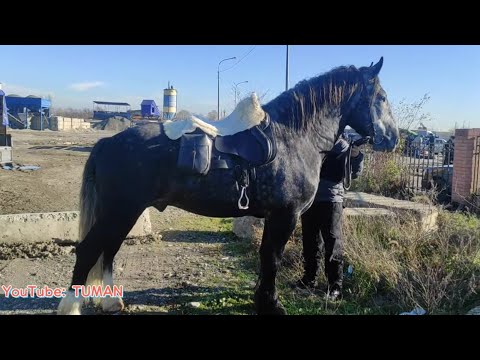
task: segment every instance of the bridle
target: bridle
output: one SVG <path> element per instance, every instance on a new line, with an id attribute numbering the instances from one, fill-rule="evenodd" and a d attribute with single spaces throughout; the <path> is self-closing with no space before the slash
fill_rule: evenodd
<path id="1" fill-rule="evenodd" d="M 373 104 L 375 100 L 375 96 L 369 96 L 374 90 L 373 88 L 374 84 L 369 84 L 364 81 L 363 85 L 358 94 L 354 95 L 355 96 L 352 100 L 353 106 L 352 112 L 356 111 L 358 106 L 364 103 L 368 103 L 368 108 L 370 112 L 370 119 L 373 119 L 367 124 L 366 130 L 370 137 L 369 144 L 380 145 L 384 140 L 384 136 L 378 133 L 375 126 L 373 121 L 374 117 L 372 113 L 373 109 Z"/>

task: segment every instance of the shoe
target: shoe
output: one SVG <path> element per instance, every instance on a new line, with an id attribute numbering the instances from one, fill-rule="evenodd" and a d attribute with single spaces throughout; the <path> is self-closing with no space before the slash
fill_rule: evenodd
<path id="1" fill-rule="evenodd" d="M 335 285 L 333 286 L 332 286 L 330 291 L 328 292 L 327 293 L 327 299 L 331 301 L 336 301 L 341 300 L 343 296 L 341 287 L 337 286 L 339 285 Z"/>

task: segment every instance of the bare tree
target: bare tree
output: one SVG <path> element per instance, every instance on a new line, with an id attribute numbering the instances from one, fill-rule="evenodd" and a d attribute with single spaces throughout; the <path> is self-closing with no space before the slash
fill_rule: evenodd
<path id="1" fill-rule="evenodd" d="M 258 96 L 258 97 L 261 102 L 267 102 L 267 99 L 269 99 L 269 97 L 267 97 L 268 92 L 269 94 L 270 89 L 267 89 L 267 90 Z"/>
<path id="2" fill-rule="evenodd" d="M 52 115 L 70 117 L 87 119 L 92 118 L 92 109 L 89 108 L 77 109 L 69 107 L 70 108 L 51 108 L 50 112 Z"/>
<path id="3" fill-rule="evenodd" d="M 191 117 L 191 113 L 189 111 L 185 110 L 179 110 L 181 111 L 177 112 L 175 118 L 178 119 L 187 119 Z"/>
<path id="4" fill-rule="evenodd" d="M 432 117 L 430 113 L 424 112 L 424 107 L 426 103 L 430 100 L 429 94 L 425 94 L 420 100 L 410 103 L 403 99 L 397 104 L 392 104 L 392 111 L 394 115 L 397 120 L 399 128 L 403 129 L 408 130 L 413 126 L 419 126 L 423 123 L 431 121 Z"/>
<path id="5" fill-rule="evenodd" d="M 216 110 L 214 110 L 210 111 L 207 115 L 207 117 L 208 119 L 213 121 L 217 119 L 217 114 L 218 114 Z"/>

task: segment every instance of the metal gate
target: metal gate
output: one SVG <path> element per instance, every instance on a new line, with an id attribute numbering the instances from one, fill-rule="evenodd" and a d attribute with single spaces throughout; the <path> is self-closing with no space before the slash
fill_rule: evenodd
<path id="1" fill-rule="evenodd" d="M 447 142 L 439 141 L 433 144 L 428 143 L 424 144 L 418 143 L 403 143 L 398 150 L 393 153 L 383 154 L 376 153 L 371 150 L 366 150 L 366 155 L 371 166 L 380 158 L 386 156 L 393 160 L 400 171 L 401 184 L 404 188 L 414 192 L 429 192 L 436 191 L 439 196 L 449 198 L 451 195 L 453 172 L 453 164 L 454 146 L 452 142 Z M 480 140 L 477 143 L 476 160 L 477 178 L 480 183 Z"/>
<path id="2" fill-rule="evenodd" d="M 480 137 L 476 137 L 475 142 L 475 147 L 473 159 L 473 170 L 472 168 L 473 176 L 473 195 L 478 197 L 479 196 L 480 196 L 480 146 Z"/>

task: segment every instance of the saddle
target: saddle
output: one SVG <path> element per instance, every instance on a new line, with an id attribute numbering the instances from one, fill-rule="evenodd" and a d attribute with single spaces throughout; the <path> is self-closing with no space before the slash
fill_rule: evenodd
<path id="1" fill-rule="evenodd" d="M 177 163 L 178 170 L 190 175 L 206 175 L 210 170 L 225 169 L 233 169 L 236 182 L 240 187 L 239 191 L 241 192 L 238 203 L 239 209 L 248 209 L 249 200 L 246 192 L 251 180 L 255 182 L 255 168 L 269 164 L 275 159 L 277 151 L 269 115 L 265 112 L 265 118 L 260 124 L 232 135 L 224 136 L 212 136 L 198 127 L 194 132 L 182 135 Z M 245 197 L 245 204 L 241 203 Z"/>
<path id="2" fill-rule="evenodd" d="M 264 120 L 261 124 L 233 135 L 225 136 L 217 136 L 214 140 L 214 144 L 215 148 L 218 152 L 237 156 L 253 166 L 262 166 L 272 161 L 276 152 L 275 144 L 271 133 L 269 117 L 267 113 Z"/>

